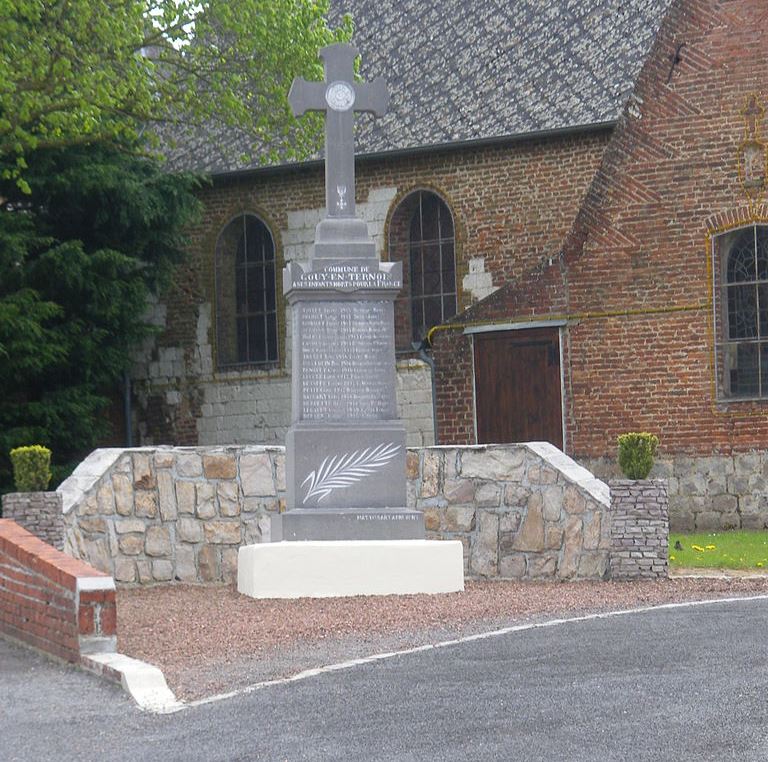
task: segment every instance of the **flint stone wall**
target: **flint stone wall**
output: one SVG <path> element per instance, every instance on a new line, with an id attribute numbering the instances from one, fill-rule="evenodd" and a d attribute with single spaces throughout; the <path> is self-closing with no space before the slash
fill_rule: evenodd
<path id="1" fill-rule="evenodd" d="M 610 573 L 611 579 L 664 578 L 668 577 L 668 548 L 669 516 L 666 480 L 611 480 L 609 484 L 612 504 Z"/>
<path id="2" fill-rule="evenodd" d="M 714 531 L 733 529 L 761 530 L 768 527 L 768 450 L 696 457 L 684 455 L 658 457 L 650 474 L 650 479 L 666 479 L 668 489 L 670 530 L 675 532 Z M 599 478 L 606 481 L 622 477 L 616 461 L 604 459 L 579 460 L 582 464 Z"/>
<path id="3" fill-rule="evenodd" d="M 279 447 L 237 446 L 221 448 L 151 448 L 96 450 L 59 489 L 63 499 L 66 552 L 110 573 L 121 583 L 234 581 L 239 546 L 269 540 L 270 515 L 285 509 L 284 449 Z M 469 576 L 526 579 L 599 579 L 607 574 L 610 548 L 609 488 L 550 444 L 533 444 L 462 447 L 427 447 L 407 451 L 408 505 L 423 511 L 429 539 L 459 539 L 464 545 L 465 569 Z"/>
<path id="4" fill-rule="evenodd" d="M 31 492 L 29 493 L 10 493 L 2 496 L 3 518 L 12 520 L 41 540 L 59 550 L 63 550 L 64 540 L 64 523 L 62 511 L 62 496 L 56 492 Z"/>

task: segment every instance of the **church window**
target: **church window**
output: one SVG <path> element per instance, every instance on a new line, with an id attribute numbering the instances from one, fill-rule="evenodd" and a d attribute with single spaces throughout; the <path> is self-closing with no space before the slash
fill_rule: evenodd
<path id="1" fill-rule="evenodd" d="M 457 311 L 457 300 L 454 222 L 449 206 L 436 194 L 426 190 L 413 192 L 400 203 L 392 216 L 389 233 L 389 260 L 403 262 L 403 288 L 395 306 L 396 339 L 397 349 L 411 352 L 413 343 L 422 341 L 432 327 L 441 323 L 455 315 Z"/>
<path id="2" fill-rule="evenodd" d="M 715 252 L 719 260 L 719 267 L 715 267 L 716 287 L 716 333 L 720 345 L 718 349 L 718 392 L 722 398 L 751 399 L 768 397 L 768 226 L 755 225 L 727 233 L 715 240 Z"/>
<path id="3" fill-rule="evenodd" d="M 435 193 L 419 192 L 418 202 L 411 218 L 409 240 L 409 260 L 411 295 L 412 333 L 413 341 L 421 341 L 431 328 L 456 314 L 457 306 L 453 220 L 447 206 Z"/>
<path id="4" fill-rule="evenodd" d="M 273 238 L 265 223 L 253 214 L 242 214 L 231 221 L 220 234 L 216 248 L 216 329 L 218 366 L 224 368 L 245 365 L 272 365 L 278 361 L 275 249 Z"/>

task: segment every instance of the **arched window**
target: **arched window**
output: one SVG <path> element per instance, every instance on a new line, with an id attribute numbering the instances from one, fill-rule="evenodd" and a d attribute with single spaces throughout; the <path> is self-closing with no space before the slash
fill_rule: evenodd
<path id="1" fill-rule="evenodd" d="M 755 225 L 723 235 L 719 241 L 721 290 L 720 327 L 718 334 L 722 341 L 721 358 L 720 389 L 722 397 L 755 398 L 768 397 L 768 227 Z"/>
<path id="2" fill-rule="evenodd" d="M 218 366 L 223 368 L 241 365 L 267 365 L 276 363 L 278 358 L 275 256 L 275 245 L 270 231 L 259 218 L 251 214 L 242 214 L 231 221 L 220 234 L 216 248 L 216 325 Z"/>
<path id="3" fill-rule="evenodd" d="M 454 316 L 457 311 L 457 299 L 454 224 L 452 215 L 447 205 L 437 194 L 427 191 L 417 191 L 404 199 L 393 214 L 390 226 L 390 259 L 403 261 L 404 286 L 396 308 L 396 338 L 399 349 L 411 349 L 411 342 L 420 342 L 432 327 Z"/>

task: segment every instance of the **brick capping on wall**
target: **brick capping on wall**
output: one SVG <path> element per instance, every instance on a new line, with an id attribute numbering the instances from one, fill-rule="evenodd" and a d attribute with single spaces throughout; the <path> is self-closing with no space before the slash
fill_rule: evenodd
<path id="1" fill-rule="evenodd" d="M 62 496 L 57 492 L 31 492 L 29 493 L 10 493 L 2 496 L 3 517 L 14 521 L 48 544 L 59 550 L 63 550 L 64 534 L 64 526 L 62 506 Z"/>
<path id="2" fill-rule="evenodd" d="M 667 484 L 665 480 L 617 480 L 609 481 L 611 500 L 611 538 L 610 575 L 612 579 L 663 578 L 668 577 L 668 540 L 669 526 Z"/>
<path id="3" fill-rule="evenodd" d="M 83 655 L 116 651 L 116 611 L 115 584 L 113 578 L 50 546 L 10 519 L 0 519 L 0 635 L 30 645 L 50 655 L 71 662 L 78 662 Z"/>
<path id="4" fill-rule="evenodd" d="M 269 541 L 270 515 L 285 510 L 284 448 L 252 445 L 208 448 L 142 448 L 95 451 L 62 486 L 67 552 L 113 574 L 121 583 L 147 583 L 177 580 L 191 582 L 229 582 L 235 580 L 239 546 Z M 465 570 L 469 576 L 526 579 L 600 579 L 607 576 L 611 544 L 609 487 L 552 445 L 537 442 L 511 445 L 441 446 L 409 449 L 406 459 L 408 507 L 423 511 L 429 539 L 459 539 L 464 546 Z"/>

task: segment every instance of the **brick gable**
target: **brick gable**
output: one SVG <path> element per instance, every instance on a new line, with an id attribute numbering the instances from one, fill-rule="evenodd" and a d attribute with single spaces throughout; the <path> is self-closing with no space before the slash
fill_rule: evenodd
<path id="1" fill-rule="evenodd" d="M 663 451 L 701 454 L 763 448 L 768 442 L 768 423 L 763 402 L 716 402 L 714 390 L 714 350 L 709 242 L 714 231 L 766 218 L 764 206 L 750 201 L 739 179 L 738 148 L 745 134 L 743 111 L 748 98 L 768 82 L 768 58 L 761 54 L 768 44 L 768 11 L 761 0 L 679 0 L 672 5 L 563 246 L 560 261 L 544 261 L 461 317 L 468 322 L 507 322 L 535 318 L 568 317 L 564 340 L 566 442 L 570 454 L 585 458 L 614 454 L 616 434 L 629 430 L 649 430 L 659 435 Z M 436 363 L 449 368 L 457 339 L 435 334 Z M 439 394 L 442 410 L 462 405 Z M 471 397 L 463 403 L 464 413 L 471 405 Z M 758 100 L 766 107 L 765 93 Z"/>

